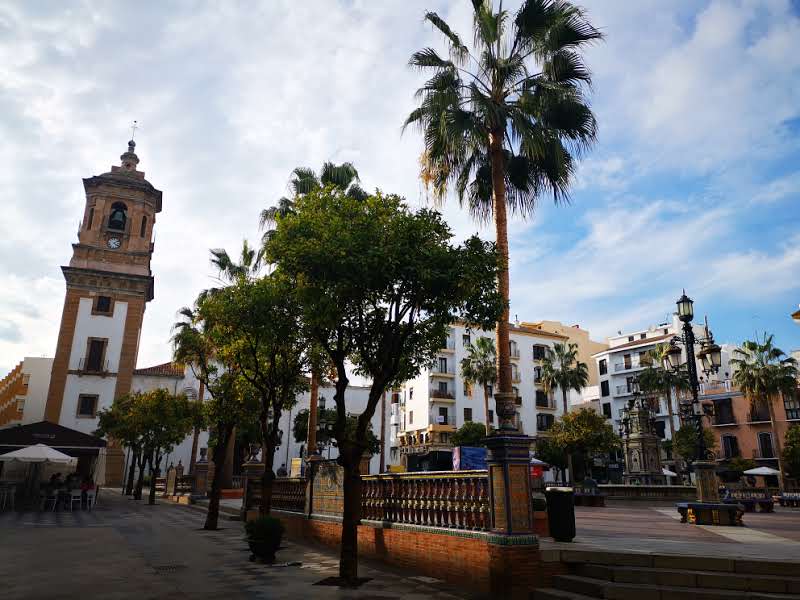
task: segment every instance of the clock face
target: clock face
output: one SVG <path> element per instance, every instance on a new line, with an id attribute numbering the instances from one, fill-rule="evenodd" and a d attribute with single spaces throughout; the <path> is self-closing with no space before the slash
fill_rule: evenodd
<path id="1" fill-rule="evenodd" d="M 108 247 L 112 249 L 116 249 L 120 247 L 121 243 L 120 239 L 117 237 L 112 237 L 108 239 L 107 243 Z"/>

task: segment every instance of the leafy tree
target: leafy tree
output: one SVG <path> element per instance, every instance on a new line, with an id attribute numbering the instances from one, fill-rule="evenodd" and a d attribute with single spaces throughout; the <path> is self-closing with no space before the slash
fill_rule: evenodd
<path id="1" fill-rule="evenodd" d="M 739 457 L 735 457 L 727 461 L 726 467 L 729 471 L 736 474 L 736 480 L 740 479 L 744 471 L 755 468 L 757 466 L 754 460 Z"/>
<path id="2" fill-rule="evenodd" d="M 800 425 L 792 425 L 787 431 L 785 437 L 782 458 L 783 465 L 787 477 L 800 481 Z"/>
<path id="3" fill-rule="evenodd" d="M 491 0 L 473 0 L 474 40 L 472 51 L 439 15 L 429 11 L 424 18 L 444 36 L 449 57 L 442 57 L 434 48 L 425 48 L 411 55 L 410 67 L 433 72 L 433 76 L 416 92 L 420 104 L 408 117 L 404 126 L 418 125 L 426 143 L 421 159 L 423 180 L 440 201 L 454 185 L 461 204 L 466 204 L 471 214 L 481 221 L 494 220 L 500 261 L 499 286 L 506 306 L 497 323 L 498 375 L 500 393 L 512 395 L 509 337 L 509 292 L 507 212 L 525 217 L 533 215 L 538 197 L 550 192 L 556 203 L 568 200 L 568 191 L 575 169 L 575 157 L 591 146 L 596 136 L 596 123 L 585 96 L 592 79 L 582 60 L 581 49 L 603 35 L 588 22 L 582 10 L 563 0 L 524 0 L 515 16 L 501 9 L 495 12 Z"/>
<path id="4" fill-rule="evenodd" d="M 734 370 L 733 381 L 749 399 L 754 412 L 767 407 L 772 431 L 776 430 L 774 402 L 782 397 L 795 394 L 797 389 L 798 379 L 797 361 L 775 346 L 773 342 L 773 335 L 764 333 L 762 340 L 750 340 L 743 342 L 742 347 L 734 350 L 734 358 L 729 362 Z M 779 479 L 780 488 L 783 489 L 783 479 L 781 440 L 775 435 L 775 439 L 778 461 L 778 468 L 782 473 Z"/>
<path id="5" fill-rule="evenodd" d="M 250 397 L 243 388 L 235 363 L 222 363 L 217 353 L 221 340 L 214 328 L 214 320 L 208 318 L 212 312 L 210 306 L 215 295 L 201 292 L 193 308 L 185 307 L 178 312 L 180 319 L 173 327 L 172 345 L 174 361 L 188 365 L 197 379 L 202 383 L 209 398 L 202 405 L 206 421 L 214 430 L 215 443 L 212 448 L 212 457 L 215 467 L 204 530 L 217 530 L 222 479 L 227 457 L 227 448 L 237 424 L 247 421 L 255 411 Z"/>
<path id="6" fill-rule="evenodd" d="M 303 322 L 335 368 L 335 400 L 337 415 L 334 432 L 344 473 L 344 498 L 340 577 L 349 584 L 357 578 L 357 524 L 359 520 L 361 488 L 359 464 L 368 446 L 368 428 L 378 403 L 386 390 L 416 376 L 422 368 L 431 364 L 445 340 L 451 323 L 459 318 L 483 328 L 497 319 L 503 304 L 496 288 L 497 256 L 493 246 L 473 237 L 457 248 L 449 244 L 453 234 L 438 212 L 425 209 L 412 213 L 397 196 L 378 193 L 360 201 L 331 186 L 298 198 L 294 214 L 278 219 L 275 235 L 267 246 L 267 258 L 296 283 L 295 292 L 304 309 Z M 355 366 L 357 372 L 371 379 L 367 405 L 356 420 L 355 431 L 350 435 L 347 414 L 348 360 Z"/>
<path id="7" fill-rule="evenodd" d="M 556 470 L 556 481 L 560 478 L 566 483 L 567 455 L 563 447 L 559 446 L 550 437 L 542 437 L 536 441 L 535 457 L 547 463 Z"/>
<path id="8" fill-rule="evenodd" d="M 552 443 L 561 448 L 567 454 L 568 460 L 570 455 L 578 455 L 583 459 L 584 465 L 588 467 L 588 458 L 595 454 L 608 452 L 620 446 L 620 439 L 604 416 L 589 408 L 580 408 L 579 410 L 563 414 L 553 425 L 549 431 Z"/>
<path id="9" fill-rule="evenodd" d="M 131 417 L 131 404 L 133 400 L 133 395 L 125 395 L 115 400 L 111 407 L 103 409 L 98 412 L 99 425 L 95 435 L 102 437 L 108 437 L 118 440 L 122 445 L 130 450 L 131 458 L 129 469 L 124 491 L 125 495 L 132 495 L 134 491 L 134 481 L 136 470 L 142 451 L 141 431 L 136 425 Z"/>
<path id="10" fill-rule="evenodd" d="M 665 398 L 669 417 L 670 437 L 674 437 L 675 432 L 673 401 L 672 391 L 687 391 L 691 388 L 685 368 L 677 372 L 664 367 L 667 354 L 671 347 L 669 343 L 661 343 L 646 352 L 644 361 L 647 366 L 639 373 L 638 378 L 641 391 L 646 394 L 656 394 Z"/>
<path id="11" fill-rule="evenodd" d="M 479 385 L 483 388 L 484 398 L 485 436 L 491 434 L 492 424 L 489 419 L 489 386 L 494 384 L 497 377 L 495 348 L 492 339 L 485 337 L 478 337 L 475 343 L 468 346 L 466 357 L 461 360 L 461 375 L 467 385 Z"/>
<path id="12" fill-rule="evenodd" d="M 574 390 L 579 393 L 588 385 L 589 376 L 587 364 L 578 360 L 578 345 L 574 343 L 565 344 L 555 343 L 552 349 L 548 348 L 542 363 L 542 369 L 541 382 L 544 389 L 547 393 L 553 392 L 557 386 L 562 390 L 563 414 L 567 414 L 569 410 L 568 405 L 568 390 Z"/>
<path id="13" fill-rule="evenodd" d="M 460 446 L 475 447 L 485 447 L 485 439 L 488 434 L 485 426 L 475 422 L 465 422 L 457 431 L 452 434 L 451 438 L 451 442 L 454 447 Z"/>
<path id="14" fill-rule="evenodd" d="M 279 426 L 281 415 L 295 404 L 297 395 L 307 389 L 305 376 L 307 343 L 300 321 L 300 309 L 286 279 L 274 273 L 258 279 L 238 278 L 235 283 L 220 290 L 206 302 L 207 315 L 213 322 L 217 340 L 217 357 L 225 363 L 235 364 L 248 393 L 259 400 L 258 418 L 264 467 L 261 483 L 260 515 L 269 515 L 271 504 L 274 454 L 279 443 Z"/>
<path id="15" fill-rule="evenodd" d="M 697 427 L 692 423 L 687 423 L 678 429 L 673 438 L 673 448 L 676 453 L 688 462 L 694 462 L 697 458 Z M 716 440 L 711 430 L 704 428 L 703 432 L 706 449 L 713 450 L 716 446 Z"/>
<path id="16" fill-rule="evenodd" d="M 296 443 L 306 443 L 308 439 L 309 409 L 302 409 L 295 414 L 293 426 L 293 436 Z M 318 416 L 316 420 L 317 423 L 334 423 L 336 419 L 336 413 L 335 409 L 318 408 Z M 329 445 L 333 440 L 333 434 L 324 428 L 316 432 L 316 441 L 325 446 Z M 315 451 L 309 447 L 308 452 L 311 453 Z"/>

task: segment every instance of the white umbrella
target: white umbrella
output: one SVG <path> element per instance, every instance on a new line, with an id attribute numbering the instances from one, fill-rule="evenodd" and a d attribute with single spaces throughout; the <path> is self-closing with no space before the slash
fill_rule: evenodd
<path id="1" fill-rule="evenodd" d="M 662 467 L 662 474 L 669 477 L 677 477 L 677 473 L 674 472 L 665 467 Z"/>
<path id="2" fill-rule="evenodd" d="M 17 461 L 25 463 L 49 463 L 68 464 L 72 465 L 76 463 L 77 459 L 63 453 L 43 444 L 36 444 L 6 454 L 0 455 L 0 461 Z"/>
<path id="3" fill-rule="evenodd" d="M 536 458 L 532 457 L 530 459 L 530 464 L 536 466 L 536 465 L 543 466 L 550 466 L 549 464 Z"/>
<path id="4" fill-rule="evenodd" d="M 775 475 L 779 475 L 781 471 L 765 466 L 750 469 L 743 472 L 745 475 L 766 476 Z"/>

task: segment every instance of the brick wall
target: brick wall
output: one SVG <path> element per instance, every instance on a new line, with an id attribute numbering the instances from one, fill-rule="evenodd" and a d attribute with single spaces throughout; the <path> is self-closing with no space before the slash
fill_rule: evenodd
<path id="1" fill-rule="evenodd" d="M 527 598 L 533 588 L 549 585 L 554 574 L 565 572 L 561 563 L 542 563 L 538 547 L 531 545 L 507 546 L 490 543 L 490 536 L 481 534 L 470 536 L 469 532 L 455 531 L 451 534 L 414 530 L 410 528 L 398 528 L 382 527 L 376 524 L 363 524 L 358 527 L 359 555 L 382 561 L 420 575 L 425 575 L 444 580 L 464 588 L 501 595 L 505 598 Z M 339 547 L 341 535 L 341 523 L 330 520 L 308 519 L 301 515 L 274 511 L 272 515 L 281 519 L 285 524 L 287 537 L 310 541 L 332 547 Z"/>

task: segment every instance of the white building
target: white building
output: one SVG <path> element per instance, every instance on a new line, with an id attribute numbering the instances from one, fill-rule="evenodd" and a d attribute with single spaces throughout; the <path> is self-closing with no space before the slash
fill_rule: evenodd
<path id="1" fill-rule="evenodd" d="M 424 469 L 445 468 L 452 450 L 450 435 L 468 421 L 485 422 L 483 389 L 478 386 L 468 387 L 460 374 L 460 363 L 467 354 L 467 348 L 479 337 L 495 337 L 494 331 L 472 330 L 458 323 L 452 326 L 444 347 L 439 352 L 434 365 L 406 384 L 392 396 L 390 419 L 391 426 L 389 464 L 402 464 L 411 469 Z M 534 438 L 546 431 L 563 411 L 560 389 L 549 395 L 544 392 L 540 383 L 541 363 L 547 349 L 558 343 L 564 343 L 569 339 L 565 336 L 524 325 L 511 325 L 510 340 L 513 386 L 518 398 L 517 423 L 521 432 Z M 497 427 L 494 399 L 489 397 L 489 422 Z M 580 395 L 571 392 L 568 397 L 569 404 L 576 402 Z"/>

